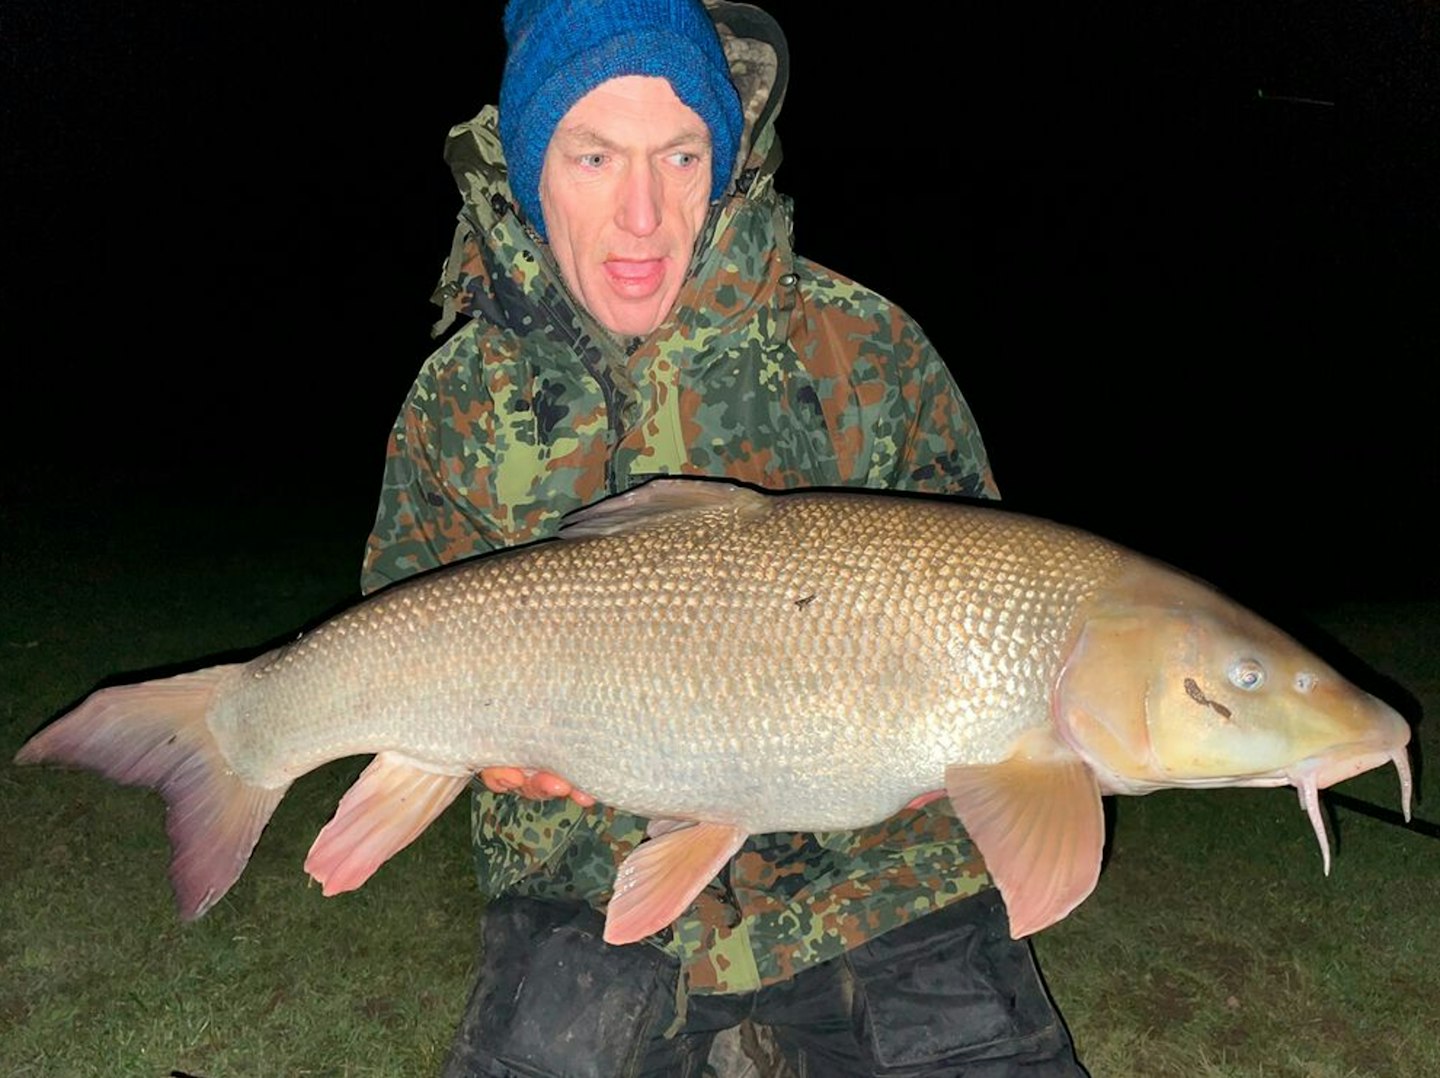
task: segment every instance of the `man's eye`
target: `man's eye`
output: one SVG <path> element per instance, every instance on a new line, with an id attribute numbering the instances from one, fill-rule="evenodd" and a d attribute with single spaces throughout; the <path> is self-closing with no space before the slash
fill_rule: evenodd
<path id="1" fill-rule="evenodd" d="M 698 164 L 701 156 L 695 153 L 680 151 L 673 154 L 671 158 L 672 162 L 678 167 L 685 168 L 689 168 Z"/>
<path id="2" fill-rule="evenodd" d="M 581 154 L 578 159 L 580 164 L 584 167 L 589 168 L 598 168 L 602 167 L 605 161 L 605 156 L 600 152 Z"/>

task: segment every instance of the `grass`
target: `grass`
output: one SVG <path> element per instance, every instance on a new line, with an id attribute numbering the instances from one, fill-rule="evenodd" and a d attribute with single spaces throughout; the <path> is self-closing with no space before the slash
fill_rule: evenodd
<path id="1" fill-rule="evenodd" d="M 265 532 L 237 533 L 234 515 L 147 503 L 103 515 L 45 511 L 5 520 L 7 572 L 0 635 L 0 810 L 8 822 L 0 847 L 0 1072 L 8 1075 L 380 1075 L 435 1073 L 468 987 L 478 909 L 470 879 L 464 812 L 448 813 L 405 857 L 402 870 L 343 900 L 321 900 L 300 869 L 309 841 L 364 761 L 340 762 L 300 780 L 280 807 L 242 882 L 208 917 L 188 926 L 177 921 L 168 891 L 163 805 L 155 794 L 113 786 L 88 774 L 16 769 L 7 760 L 39 724 L 115 673 L 168 672 L 169 666 L 280 640 L 353 594 L 366 519 L 328 521 L 314 506 L 267 506 Z"/>
<path id="2" fill-rule="evenodd" d="M 0 858 L 0 1073 L 8 1075 L 403 1075 L 436 1073 L 469 986 L 479 907 L 470 877 L 464 810 L 453 810 L 356 894 L 325 901 L 300 870 L 310 841 L 364 761 L 338 762 L 299 781 L 281 806 L 240 883 L 207 917 L 188 926 L 175 919 L 165 875 L 168 859 L 159 798 L 83 774 L 14 768 L 7 762 L 27 735 L 101 682 L 246 654 L 284 638 L 352 596 L 368 509 L 217 499 L 207 508 L 142 501 L 100 511 L 37 504 L 1 509 L 6 563 L 0 618 Z M 1289 789 L 1157 793 L 1118 804 L 1108 865 L 1095 895 L 1067 920 L 1037 938 L 1042 967 L 1095 1078 L 1148 1078 L 1161 1075 L 1416 1076 L 1440 1074 L 1440 932 L 1433 915 L 1440 884 L 1440 850 L 1431 839 L 1343 809 L 1332 814 L 1340 838 L 1333 876 L 1324 878 L 1310 829 Z M 1416 603 L 1342 607 L 1316 613 L 1319 623 L 1409 694 L 1411 718 L 1440 695 L 1440 606 Z M 1393 772 L 1364 775 L 1343 787 L 1349 795 L 1387 807 L 1398 803 Z M 1436 735 L 1421 727 L 1433 758 Z"/>

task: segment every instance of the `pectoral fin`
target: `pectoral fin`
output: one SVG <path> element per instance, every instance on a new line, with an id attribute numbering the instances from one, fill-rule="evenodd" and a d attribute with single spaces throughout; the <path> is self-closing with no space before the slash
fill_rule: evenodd
<path id="1" fill-rule="evenodd" d="M 415 839 L 455 798 L 466 786 L 471 775 L 445 775 L 426 770 L 401 755 L 384 751 L 377 755 L 340 801 L 335 814 L 318 835 L 305 861 L 305 870 L 322 885 L 326 897 L 358 888 L 388 859 Z"/>
<path id="2" fill-rule="evenodd" d="M 1010 757 L 998 764 L 982 766 L 951 766 L 946 773 L 947 791 L 957 815 L 975 841 L 1006 903 L 1013 937 L 1019 939 L 1061 920 L 1094 889 L 1100 870 L 1104 837 L 1103 811 L 1099 784 L 1086 764 L 1047 729 L 1025 734 Z"/>
<path id="3" fill-rule="evenodd" d="M 723 824 L 701 823 L 685 826 L 669 826 L 667 820 L 651 830 L 658 835 L 643 842 L 625 859 L 618 870 L 613 897 L 608 906 L 604 941 L 613 944 L 633 943 L 669 925 L 681 914 L 749 837 L 745 830 Z"/>

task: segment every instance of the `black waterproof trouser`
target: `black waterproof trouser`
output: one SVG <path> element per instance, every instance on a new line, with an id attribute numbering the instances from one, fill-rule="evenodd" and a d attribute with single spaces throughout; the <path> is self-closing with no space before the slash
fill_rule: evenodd
<path id="1" fill-rule="evenodd" d="M 678 963 L 649 945 L 609 946 L 602 941 L 603 918 L 587 905 L 511 897 L 495 901 L 483 915 L 481 969 L 444 1072 L 445 1077 L 528 1078 L 700 1078 L 715 1034 L 746 1019 L 771 1027 L 778 1045 L 800 1078 L 859 1076 L 1001 1078 L 1084 1078 L 1066 1029 L 1042 983 L 1028 943 L 1010 939 L 1004 909 L 991 889 L 877 937 L 841 957 L 804 970 L 792 979 L 751 993 L 689 995 L 684 1022 L 673 1037 Z"/>

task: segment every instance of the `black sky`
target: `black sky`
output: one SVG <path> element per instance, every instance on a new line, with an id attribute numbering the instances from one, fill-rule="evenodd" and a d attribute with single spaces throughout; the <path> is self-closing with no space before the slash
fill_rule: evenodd
<path id="1" fill-rule="evenodd" d="M 1002 488 L 1013 505 L 1080 523 L 1220 580 L 1282 592 L 1434 594 L 1428 519 L 1437 494 L 1434 413 L 1440 284 L 1440 16 L 1423 0 L 985 5 L 809 3 L 771 2 L 790 39 L 794 79 L 780 125 L 787 156 L 778 185 L 796 199 L 799 250 L 883 292 L 919 319 L 952 367 L 982 425 Z M 0 321 L 8 469 L 0 488 L 14 508 L 89 491 L 172 490 L 177 514 L 205 505 L 261 506 L 269 489 L 354 504 L 372 499 L 389 424 L 430 342 L 428 296 L 448 246 L 458 199 L 440 153 L 446 130 L 495 98 L 502 55 L 498 3 L 357 11 L 335 3 L 261 14 L 252 5 L 155 3 L 8 5 L 0 13 L 3 272 Z"/>

